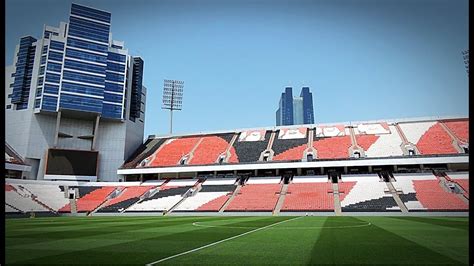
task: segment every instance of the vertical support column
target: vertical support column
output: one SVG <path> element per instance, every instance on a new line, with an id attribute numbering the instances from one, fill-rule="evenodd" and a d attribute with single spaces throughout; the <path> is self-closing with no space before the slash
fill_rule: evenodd
<path id="1" fill-rule="evenodd" d="M 281 169 L 276 169 L 276 173 L 275 171 L 276 176 L 279 176 L 279 170 Z"/>
<path id="2" fill-rule="evenodd" d="M 347 174 L 348 172 L 348 167 L 346 166 L 344 166 L 344 173 Z"/>
<path id="3" fill-rule="evenodd" d="M 96 149 L 97 141 L 98 134 L 99 128 L 100 115 L 97 115 L 95 124 L 94 128 L 93 137 L 92 146 L 92 150 L 94 150 Z"/>
<path id="4" fill-rule="evenodd" d="M 61 115 L 61 111 L 58 111 L 56 125 L 54 141 L 53 146 L 54 147 L 56 148 L 58 144 L 58 138 L 60 125 Z"/>
<path id="5" fill-rule="evenodd" d="M 372 166 L 368 166 L 368 169 L 369 173 L 372 173 Z"/>
<path id="6" fill-rule="evenodd" d="M 297 168 L 297 175 L 300 176 L 302 175 L 302 169 L 301 168 Z"/>
<path id="7" fill-rule="evenodd" d="M 258 170 L 256 168 L 254 171 L 254 176 L 258 176 Z"/>
<path id="8" fill-rule="evenodd" d="M 143 183 L 143 174 L 140 174 L 140 182 Z"/>

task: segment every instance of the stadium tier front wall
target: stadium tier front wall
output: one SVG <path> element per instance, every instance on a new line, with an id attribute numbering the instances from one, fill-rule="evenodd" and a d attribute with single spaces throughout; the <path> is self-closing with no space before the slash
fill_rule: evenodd
<path id="1" fill-rule="evenodd" d="M 409 157 L 372 159 L 368 158 L 360 159 L 338 160 L 317 161 L 309 162 L 290 162 L 280 163 L 274 162 L 246 164 L 213 165 L 197 166 L 187 166 L 165 167 L 144 168 L 122 169 L 117 170 L 117 174 L 126 176 L 127 175 L 156 174 L 165 174 L 199 172 L 230 171 L 253 170 L 297 169 L 339 167 L 353 167 L 376 166 L 381 166 L 390 165 L 394 166 L 413 165 L 420 165 L 441 164 L 466 165 L 469 163 L 469 159 L 468 155 L 458 155 L 454 156 L 415 157 Z"/>

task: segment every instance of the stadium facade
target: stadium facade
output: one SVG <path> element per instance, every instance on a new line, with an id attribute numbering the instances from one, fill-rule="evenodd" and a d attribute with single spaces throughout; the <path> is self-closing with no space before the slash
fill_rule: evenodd
<path id="1" fill-rule="evenodd" d="M 309 87 L 303 87 L 299 97 L 293 97 L 292 91 L 292 87 L 286 87 L 284 92 L 282 94 L 279 103 L 279 107 L 276 112 L 276 126 L 287 125 L 314 124 L 314 118 L 313 101 L 312 94 L 309 90 Z"/>
<path id="2" fill-rule="evenodd" d="M 143 85 L 143 74 L 144 62 L 142 58 L 130 55 L 124 46 L 124 42 L 113 40 L 110 30 L 111 24 L 111 13 L 73 3 L 70 10 L 69 21 L 60 23 L 59 27 L 44 26 L 41 38 L 37 39 L 31 36 L 22 37 L 15 51 L 13 65 L 6 68 L 5 76 L 6 140 L 31 167 L 31 171 L 22 177 L 27 179 L 120 181 L 116 173 L 117 168 L 143 143 L 146 88 Z M 49 173 L 47 167 L 47 160 L 51 147 L 60 150 L 93 151 L 98 159 L 92 166 L 95 170 L 85 176 L 74 171 L 79 165 L 70 165 L 70 171 Z"/>

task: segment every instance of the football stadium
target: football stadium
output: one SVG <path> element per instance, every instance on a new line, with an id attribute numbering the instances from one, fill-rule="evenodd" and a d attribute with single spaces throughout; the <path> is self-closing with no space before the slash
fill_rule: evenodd
<path id="1" fill-rule="evenodd" d="M 363 123 L 264 128 L 158 138 L 150 137 L 117 172 L 125 176 L 125 182 L 35 181 L 8 178 L 5 186 L 6 200 L 6 217 L 36 217 L 32 219 L 6 219 L 6 263 L 125 263 L 154 265 L 159 263 L 196 264 L 319 264 L 328 263 L 383 264 L 388 262 L 395 264 L 466 264 L 468 260 L 468 217 L 469 184 L 468 161 L 468 120 L 464 118 L 437 120 L 370 121 Z M 72 168 L 78 168 L 81 161 L 71 161 Z M 50 159 L 49 167 L 55 167 L 55 159 Z"/>
<path id="2" fill-rule="evenodd" d="M 5 263 L 56 265 L 72 264 L 151 265 L 159 264 L 242 265 L 283 264 L 295 265 L 348 264 L 469 265 L 469 117 L 465 115 L 440 115 L 451 112 L 452 99 L 442 99 L 443 105 L 433 101 L 428 93 L 400 92 L 404 98 L 391 105 L 388 98 L 396 98 L 395 89 L 384 99 L 371 100 L 348 76 L 349 83 L 328 88 L 312 86 L 314 92 L 335 90 L 339 86 L 351 88 L 333 97 L 318 97 L 318 119 L 325 121 L 320 112 L 342 110 L 341 119 L 330 123 L 315 122 L 311 87 L 303 84 L 300 96 L 294 96 L 289 86 L 281 93 L 283 81 L 271 71 L 271 79 L 278 79 L 278 87 L 266 92 L 266 99 L 243 91 L 246 84 L 222 84 L 229 87 L 224 99 L 195 102 L 181 124 L 181 133 L 172 133 L 172 114 L 182 108 L 183 81 L 164 79 L 163 109 L 170 109 L 170 134 L 159 134 L 167 123 L 149 103 L 156 103 L 157 78 L 144 75 L 145 63 L 160 80 L 163 73 L 186 76 L 186 62 L 177 69 L 156 70 L 166 60 L 165 53 L 175 57 L 178 51 L 172 37 L 148 32 L 144 35 L 133 35 L 138 27 L 124 36 L 125 23 L 115 23 L 117 35 L 111 35 L 111 12 L 82 4 L 68 3 L 69 19 L 54 26 L 44 25 L 39 38 L 23 34 L 8 51 L 14 56 L 5 71 Z M 153 16 L 143 16 L 131 5 L 126 16 L 118 11 L 117 21 L 131 19 L 138 23 L 137 14 L 160 32 L 157 24 L 166 22 L 166 1 L 161 1 L 158 9 L 149 1 Z M 367 109 L 372 118 L 382 109 L 392 111 L 398 119 L 354 120 L 347 118 L 354 109 Z M 257 116 L 258 112 L 274 112 L 264 105 L 274 95 L 281 95 L 274 126 Z M 218 73 L 205 68 L 209 65 L 224 69 L 229 62 L 215 65 L 207 58 L 191 66 L 192 72 L 213 73 L 216 83 L 222 83 Z M 185 83 L 199 94 L 188 97 L 206 98 L 215 92 L 199 86 L 199 80 L 190 78 Z M 440 72 L 429 72 L 429 84 L 410 76 L 407 82 L 436 91 L 434 84 Z M 397 107 L 410 114 L 417 114 L 417 106 L 435 106 L 435 112 L 422 110 L 430 117 L 398 116 Z M 184 26 L 176 16 L 177 30 L 188 28 L 207 38 L 198 19 Z M 151 53 L 140 52 L 138 43 L 151 43 L 152 35 L 160 36 Z M 302 74 L 337 83 L 341 73 L 333 81 L 322 72 Z M 235 66 L 244 69 L 260 64 L 257 60 Z M 296 33 L 311 41 L 312 31 L 301 33 L 299 24 Z M 301 68 L 287 69 L 289 77 L 296 78 Z M 10 0 L 10 11 L 22 18 L 27 15 L 22 8 L 16 14 Z M 377 87 L 376 72 L 370 74 L 370 86 Z M 215 112 L 211 118 L 197 111 L 207 108 Z M 16 22 L 10 24 L 12 15 L 7 18 L 7 27 L 12 33 Z M 157 127 L 145 133 L 145 120 Z M 258 121 L 257 127 L 241 122 L 245 119 Z M 398 78 L 390 75 L 383 83 L 388 85 Z M 231 125 L 218 130 L 222 118 Z M 170 44 L 164 52 L 158 50 L 162 42 Z M 42 12 L 49 16 L 60 12 L 52 9 Z M 251 97 L 258 98 L 258 104 L 247 103 Z M 444 89 L 456 88 L 443 80 Z M 128 46 L 114 37 L 126 38 Z M 295 50 L 306 48 L 298 41 Z M 242 41 L 232 35 L 232 43 Z M 98 6 L 106 7 L 107 3 L 98 1 Z M 221 100 L 227 109 L 217 107 Z M 32 0 L 30 9 L 39 4 Z M 341 99 L 350 98 L 350 105 Z M 8 44 L 14 41 L 9 34 Z"/>

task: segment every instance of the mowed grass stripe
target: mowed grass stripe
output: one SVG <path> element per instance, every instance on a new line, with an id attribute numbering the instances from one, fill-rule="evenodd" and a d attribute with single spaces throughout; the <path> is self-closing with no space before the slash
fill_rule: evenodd
<path id="1" fill-rule="evenodd" d="M 205 245 L 185 252 L 179 253 L 175 255 L 162 259 L 152 262 L 147 264 L 147 266 L 150 266 L 163 262 L 182 256 L 193 253 L 213 246 L 218 245 L 227 241 L 230 241 L 247 235 L 264 230 L 271 227 L 276 226 L 280 224 L 292 221 L 296 219 L 299 219 L 303 217 L 294 217 L 287 220 L 280 221 L 272 224 L 261 227 L 259 227 L 250 231 L 245 232 L 241 234 L 224 239 Z M 236 228 L 238 227 L 233 227 Z"/>
<path id="2" fill-rule="evenodd" d="M 427 217 L 405 217 L 408 218 L 421 218 L 422 222 L 417 219 L 397 219 L 400 217 L 385 217 L 381 219 L 377 217 L 360 217 L 359 219 L 370 221 L 374 224 L 402 237 L 408 240 L 412 241 L 433 251 L 447 256 L 461 263 L 468 264 L 468 254 L 469 256 L 467 231 L 469 227 L 468 219 L 461 220 L 441 219 L 436 218 L 434 223 L 428 221 L 433 220 Z M 438 223 L 444 221 L 444 224 Z"/>
<path id="3" fill-rule="evenodd" d="M 346 263 L 363 264 L 414 264 L 418 265 L 423 264 L 441 264 L 445 265 L 460 264 L 459 262 L 429 249 L 416 243 L 384 229 L 376 225 L 372 224 L 371 226 L 357 228 L 356 230 L 336 229 L 323 228 L 321 232 L 318 240 L 314 245 L 311 258 L 308 264 L 342 264 Z M 331 227 L 337 225 L 337 220 L 345 220 L 350 223 L 364 222 L 364 220 L 353 217 L 329 217 L 326 221 L 325 226 Z"/>
<path id="4" fill-rule="evenodd" d="M 275 221 L 270 217 L 212 217 L 198 218 L 194 217 L 191 219 L 187 219 L 186 223 L 180 223 L 175 226 L 142 228 L 132 227 L 127 230 L 118 232 L 114 236 L 119 236 L 123 235 L 127 242 L 121 242 L 121 239 L 117 239 L 116 243 L 106 241 L 102 241 L 104 244 L 98 247 L 100 240 L 95 247 L 88 246 L 89 238 L 76 239 L 76 242 L 69 244 L 70 252 L 65 252 L 49 256 L 37 257 L 31 260 L 22 260 L 21 263 L 41 263 L 46 264 L 51 263 L 58 264 L 71 263 L 71 258 L 74 257 L 74 263 L 88 264 L 93 263 L 105 264 L 106 263 L 145 264 L 159 258 L 163 258 L 225 238 L 247 231 L 244 229 L 220 230 L 192 226 L 192 220 L 196 221 L 219 219 L 229 219 L 236 220 L 235 224 L 247 224 L 255 219 L 256 224 L 261 225 L 264 220 L 266 225 Z M 137 234 L 136 231 L 147 232 L 144 234 Z"/>
<path id="5" fill-rule="evenodd" d="M 6 237 L 7 262 L 13 262 L 39 258 L 47 256 L 58 255 L 69 252 L 97 248 L 104 246 L 134 241 L 138 239 L 144 239 L 151 236 L 170 234 L 187 230 L 182 224 L 189 224 L 197 218 L 175 219 L 171 219 L 162 217 L 148 218 L 141 218 L 147 223 L 137 223 L 137 220 L 129 221 L 124 217 L 114 217 L 113 219 L 123 219 L 120 227 L 116 226 L 108 228 L 98 227 L 94 230 L 88 229 L 86 235 L 80 225 L 77 230 L 49 233 L 46 229 L 41 236 L 35 234 L 30 238 L 12 238 Z M 21 256 L 9 256 L 10 252 L 15 253 L 15 250 L 28 250 L 28 252 Z M 219 219 L 219 217 L 204 217 L 203 220 L 212 220 Z M 106 222 L 112 218 L 102 218 Z M 76 219 L 71 218 L 71 223 Z"/>
<path id="6" fill-rule="evenodd" d="M 327 217 L 302 217 L 287 223 L 284 223 L 229 241 L 183 256 L 161 263 L 159 264 L 170 265 L 195 264 L 204 265 L 226 265 L 230 264 L 235 265 L 277 265 L 281 264 L 304 265 L 309 259 L 311 255 L 312 247 L 319 237 L 319 233 Z M 303 229 L 303 228 L 315 227 L 310 229 Z"/>
<path id="7" fill-rule="evenodd" d="M 306 217 L 278 225 L 167 261 L 168 264 L 238 264 L 242 265 L 332 263 L 359 264 L 363 263 L 374 264 L 466 264 L 468 255 L 468 237 L 463 225 L 467 228 L 468 218 L 433 218 L 434 222 L 429 222 L 430 218 L 423 218 L 423 222 L 415 220 L 386 217 Z M 35 264 L 68 264 L 72 263 L 91 264 L 144 264 L 164 258 L 287 219 L 292 217 L 232 217 L 228 216 L 202 217 L 184 217 L 170 216 L 148 217 L 66 217 L 7 220 L 6 233 L 6 264 L 24 263 Z M 36 229 L 36 221 L 44 231 L 42 236 L 35 230 L 29 231 L 30 235 L 16 235 L 25 233 L 24 229 Z M 61 226 L 72 226 L 65 231 L 55 231 L 55 221 L 61 221 Z M 354 228 L 337 228 L 344 225 L 365 224 L 369 222 L 370 226 Z M 220 226 L 208 228 L 193 226 L 193 222 Z M 53 238 L 48 238 L 48 230 L 52 230 Z M 88 233 L 82 236 L 75 231 Z M 89 227 L 95 225 L 95 232 Z"/>

